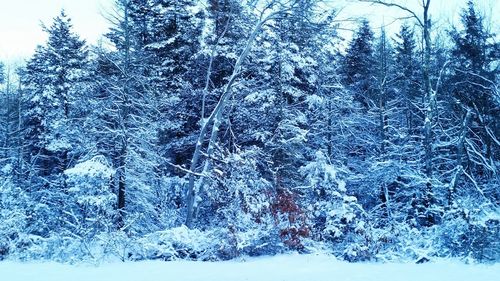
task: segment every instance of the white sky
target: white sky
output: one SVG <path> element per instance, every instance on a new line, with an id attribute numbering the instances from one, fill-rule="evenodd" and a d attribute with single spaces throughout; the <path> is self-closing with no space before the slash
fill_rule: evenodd
<path id="1" fill-rule="evenodd" d="M 108 25 L 106 21 L 101 14 L 109 10 L 114 0 L 0 0 L 0 60 L 15 60 L 30 56 L 37 45 L 43 44 L 46 39 L 46 33 L 42 31 L 41 22 L 48 26 L 52 23 L 52 19 L 59 14 L 63 7 L 72 20 L 74 29 L 79 35 L 90 43 L 95 43 L 100 36 L 107 31 Z"/>
<path id="2" fill-rule="evenodd" d="M 90 44 L 95 43 L 108 28 L 108 24 L 102 15 L 109 11 L 113 4 L 113 0 L 0 0 L 0 61 L 18 61 L 31 55 L 37 44 L 43 44 L 46 39 L 46 34 L 42 31 L 40 23 L 51 24 L 53 18 L 59 14 L 60 10 L 64 8 L 66 12 L 72 19 L 75 31 Z M 402 15 L 398 10 L 371 6 L 359 3 L 354 0 L 331 0 L 333 6 L 343 6 L 347 8 L 341 12 L 342 17 L 359 16 L 367 16 L 374 22 L 371 27 L 376 28 L 383 23 L 387 24 L 393 22 L 394 18 Z M 451 22 L 457 23 L 460 10 L 465 6 L 466 0 L 432 0 L 431 5 L 433 20 L 438 22 L 437 29 L 446 29 Z M 499 31 L 500 0 L 475 0 L 489 19 L 493 18 L 494 23 L 493 30 Z M 417 9 L 421 0 L 396 0 L 401 3 Z M 390 33 L 398 29 L 396 24 L 388 28 Z"/>
<path id="3" fill-rule="evenodd" d="M 379 5 L 372 5 L 354 0 L 329 0 L 337 5 L 343 8 L 338 18 L 347 18 L 352 15 L 365 17 L 370 20 L 372 28 L 377 32 L 380 27 L 384 25 L 387 26 L 387 33 L 392 37 L 391 33 L 399 31 L 400 18 L 409 14 L 395 7 L 390 8 Z M 433 32 L 445 32 L 452 25 L 458 26 L 460 22 L 460 13 L 467 5 L 468 0 L 431 0 L 430 13 L 433 24 Z M 485 22 L 493 22 L 491 28 L 496 31 L 500 31 L 499 21 L 500 9 L 500 0 L 475 0 L 476 7 L 485 18 Z M 388 2 L 392 2 L 400 4 L 416 12 L 418 16 L 422 16 L 421 0 L 385 0 Z"/>

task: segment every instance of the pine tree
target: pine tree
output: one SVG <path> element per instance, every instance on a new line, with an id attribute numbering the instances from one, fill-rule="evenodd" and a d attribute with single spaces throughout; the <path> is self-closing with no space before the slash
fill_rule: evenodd
<path id="1" fill-rule="evenodd" d="M 191 151 L 192 143 L 198 124 L 203 94 L 201 90 L 205 85 L 205 60 L 201 48 L 202 27 L 205 23 L 206 11 L 201 8 L 202 4 L 192 0 L 162 1 L 155 0 L 150 3 L 151 14 L 147 19 L 149 27 L 147 31 L 148 39 L 144 47 L 144 52 L 149 59 L 147 63 L 149 75 L 147 75 L 150 84 L 158 99 L 158 108 L 162 114 L 161 119 L 173 121 L 167 123 L 159 122 L 159 144 L 171 162 L 177 165 L 188 165 L 187 160 Z M 132 22 L 137 21 L 132 13 Z M 175 173 L 175 169 L 170 171 Z"/>
<path id="2" fill-rule="evenodd" d="M 145 49 L 149 39 L 147 20 L 151 17 L 148 1 L 122 0 L 116 2 L 117 13 L 115 16 L 118 20 L 106 36 L 115 46 L 115 50 L 109 51 L 101 47 L 97 51 L 98 55 L 95 67 L 96 81 L 93 99 L 95 110 L 87 127 L 96 144 L 97 156 L 105 156 L 113 171 L 110 188 L 116 196 L 115 208 L 117 212 L 114 225 L 120 230 L 126 223 L 130 226 L 126 231 L 142 233 L 163 225 L 157 221 L 161 215 L 154 207 L 154 195 L 161 186 L 160 181 L 162 165 L 158 143 L 158 110 L 159 94 L 154 90 L 155 85 L 148 79 L 154 75 L 154 67 L 150 63 L 153 58 Z"/>
<path id="3" fill-rule="evenodd" d="M 360 24 L 353 38 L 350 42 L 346 52 L 343 64 L 343 68 L 344 84 L 348 86 L 353 92 L 356 100 L 368 107 L 370 102 L 369 100 L 374 88 L 373 66 L 375 65 L 374 50 L 374 35 L 369 25 L 369 22 L 365 19 Z"/>
<path id="4" fill-rule="evenodd" d="M 447 187 L 444 203 L 446 210 L 442 236 L 443 244 L 452 255 L 464 255 L 473 256 L 479 260 L 491 260 L 498 256 L 497 245 L 491 238 L 495 227 L 489 217 L 489 213 L 495 212 L 495 207 L 498 202 L 498 169 L 499 149 L 498 136 L 500 131 L 497 124 L 500 116 L 497 87 L 499 70 L 497 64 L 499 57 L 500 44 L 495 42 L 495 35 L 488 32 L 483 18 L 478 11 L 473 1 L 468 1 L 467 6 L 461 13 L 462 30 L 454 29 L 450 32 L 453 45 L 450 51 L 450 75 L 443 83 L 450 96 L 446 100 L 446 118 L 451 121 L 444 126 L 446 140 L 449 144 L 444 154 L 447 161 L 442 161 L 443 170 L 442 175 Z M 465 233 L 461 238 L 448 233 Z M 462 237 L 477 237 L 473 240 Z"/>
<path id="5" fill-rule="evenodd" d="M 55 18 L 51 26 L 43 29 L 48 33 L 48 42 L 43 46 L 38 46 L 33 56 L 29 61 L 21 77 L 24 86 L 21 99 L 23 146 L 23 160 L 28 166 L 26 170 L 21 171 L 26 181 L 25 185 L 31 192 L 34 201 L 44 205 L 36 207 L 43 211 L 32 217 L 42 226 L 35 227 L 37 233 L 46 234 L 49 228 L 59 226 L 65 222 L 59 220 L 63 216 L 54 214 L 62 211 L 64 205 L 63 196 L 66 187 L 63 172 L 72 165 L 73 161 L 82 156 L 84 144 L 81 142 L 78 118 L 82 118 L 82 96 L 88 54 L 85 44 L 72 30 L 71 20 L 67 16 L 63 10 L 60 15 Z M 36 215 L 47 216 L 45 221 Z M 55 221 L 53 227 L 47 222 Z"/>
<path id="6" fill-rule="evenodd" d="M 292 248 L 300 249 L 302 237 L 307 236 L 307 218 L 310 214 L 305 209 L 309 204 L 308 192 L 295 187 L 304 185 L 304 176 L 296 168 L 304 166 L 315 159 L 315 151 L 325 149 L 335 144 L 322 143 L 322 138 L 329 134 L 323 126 L 322 118 L 328 115 L 321 111 L 330 97 L 330 91 L 324 90 L 321 85 L 333 82 L 325 78 L 328 74 L 334 76 L 332 66 L 328 60 L 331 34 L 328 14 L 322 14 L 318 8 L 318 1 L 299 1 L 287 16 L 269 23 L 261 37 L 259 37 L 246 75 L 246 88 L 241 90 L 242 96 L 238 98 L 242 104 L 234 103 L 234 117 L 231 121 L 231 129 L 239 151 L 257 151 L 262 154 L 258 167 L 263 178 L 274 185 L 268 192 L 274 196 L 270 198 L 282 235 L 282 239 Z M 292 220 L 287 219 L 287 209 Z"/>
<path id="7" fill-rule="evenodd" d="M 399 76 L 396 84 L 403 102 L 401 105 L 404 109 L 405 122 L 409 139 L 413 143 L 417 141 L 414 138 L 422 124 L 423 117 L 417 106 L 422 101 L 419 81 L 420 75 L 418 69 L 418 52 L 414 34 L 414 32 L 408 24 L 404 23 L 398 33 L 395 47 L 395 72 L 399 74 Z"/>
<path id="8" fill-rule="evenodd" d="M 450 81 L 452 94 L 455 99 L 455 105 L 450 105 L 458 112 L 459 120 L 463 120 L 470 110 L 473 114 L 469 127 L 476 137 L 471 137 L 469 145 L 471 144 L 469 158 L 477 161 L 466 163 L 464 154 L 460 155 L 459 162 L 471 173 L 488 177 L 492 175 L 496 169 L 491 165 L 498 156 L 498 141 L 495 136 L 500 135 L 500 131 L 496 120 L 500 119 L 499 103 L 495 96 L 495 84 L 498 78 L 498 68 L 495 63 L 500 57 L 500 44 L 494 42 L 494 35 L 487 31 L 482 16 L 477 12 L 473 1 L 469 1 L 461 16 L 463 28 L 461 31 L 452 31 L 451 35 L 454 45 L 451 54 L 453 58 L 453 72 Z"/>

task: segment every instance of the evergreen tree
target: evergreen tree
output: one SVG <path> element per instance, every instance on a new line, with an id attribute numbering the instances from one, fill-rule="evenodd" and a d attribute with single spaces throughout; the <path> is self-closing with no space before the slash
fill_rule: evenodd
<path id="1" fill-rule="evenodd" d="M 476 10 L 473 1 L 469 1 L 461 16 L 463 28 L 461 31 L 452 31 L 451 35 L 454 45 L 451 54 L 453 58 L 453 72 L 450 80 L 452 96 L 456 99 L 455 105 L 451 105 L 459 114 L 459 120 L 463 120 L 469 110 L 473 113 L 469 127 L 476 136 L 471 138 L 469 143 L 475 151 L 469 155 L 470 159 L 477 159 L 466 164 L 463 153 L 459 162 L 470 172 L 488 177 L 492 175 L 496 169 L 490 165 L 499 157 L 498 142 L 496 138 L 500 133 L 497 121 L 500 117 L 499 104 L 495 96 L 495 87 L 499 72 L 497 63 L 500 58 L 500 44 L 495 42 L 493 34 L 489 33 L 484 25 L 483 18 Z"/>
<path id="2" fill-rule="evenodd" d="M 447 151 L 441 154 L 447 155 L 445 182 L 448 188 L 444 202 L 446 209 L 442 238 L 445 249 L 453 255 L 468 255 L 480 260 L 491 260 L 498 256 L 498 251 L 493 250 L 497 245 L 489 236 L 496 228 L 489 218 L 489 214 L 495 211 L 495 206 L 499 203 L 498 174 L 499 145 L 498 140 L 499 131 L 498 122 L 500 115 L 497 87 L 499 74 L 498 64 L 500 44 L 494 41 L 495 34 L 489 33 L 482 17 L 472 1 L 468 1 L 467 6 L 461 13 L 462 30 L 453 29 L 450 33 L 453 44 L 450 54 L 451 59 L 450 76 L 444 83 L 450 95 L 446 101 L 447 119 L 452 121 L 445 125 L 447 140 L 450 144 Z M 480 237 L 481 243 L 465 238 L 472 236 Z M 462 239 L 449 233 L 464 233 Z"/>
<path id="3" fill-rule="evenodd" d="M 73 33 L 70 19 L 62 12 L 46 30 L 49 40 L 38 48 L 19 74 L 19 89 L 14 86 L 18 79 L 0 63 L 0 260 L 8 255 L 21 259 L 43 258 L 67 262 L 85 258 L 99 261 L 111 255 L 125 260 L 150 259 L 228 259 L 243 255 L 277 254 L 291 249 L 305 252 L 320 246 L 349 261 L 414 258 L 424 255 L 468 257 L 479 261 L 500 259 L 498 205 L 500 201 L 499 162 L 499 122 L 498 63 L 500 47 L 472 0 L 462 12 L 462 27 L 450 32 L 451 44 L 439 36 L 431 36 L 430 0 L 422 0 L 422 15 L 394 1 L 363 1 L 403 9 L 422 31 L 422 47 L 408 23 L 403 24 L 393 43 L 383 29 L 375 38 L 368 21 L 363 19 L 344 53 L 339 45 L 338 24 L 327 0 L 203 0 L 116 0 L 111 29 L 104 37 L 108 40 L 88 52 L 84 41 Z"/>
<path id="4" fill-rule="evenodd" d="M 404 112 L 404 121 L 406 129 L 407 140 L 407 148 L 413 151 L 412 147 L 417 147 L 420 142 L 420 136 L 419 131 L 423 124 L 423 115 L 419 108 L 422 102 L 421 86 L 419 82 L 420 76 L 418 65 L 418 54 L 417 45 L 415 39 L 414 32 L 408 24 L 404 23 L 401 27 L 400 31 L 397 35 L 395 42 L 395 72 L 398 73 L 396 84 L 401 101 L 400 107 L 402 107 Z M 411 162 L 421 158 L 422 156 L 414 155 L 412 151 L 407 151 L 405 154 Z"/>
<path id="5" fill-rule="evenodd" d="M 374 85 L 373 66 L 375 65 L 374 50 L 374 35 L 369 25 L 369 22 L 365 19 L 360 24 L 353 38 L 350 42 L 345 55 L 343 63 L 343 76 L 344 84 L 348 86 L 353 92 L 356 100 L 368 107 L 370 102 L 369 99 L 374 89 Z"/>
<path id="6" fill-rule="evenodd" d="M 147 51 L 145 46 L 150 43 L 150 34 L 146 20 L 151 20 L 151 7 L 147 1 L 120 0 L 116 3 L 118 15 L 115 15 L 118 20 L 107 36 L 117 49 L 112 52 L 99 47 L 95 70 L 97 78 L 93 95 L 94 106 L 99 109 L 94 111 L 92 121 L 87 124 L 96 144 L 97 156 L 103 155 L 108 160 L 113 171 L 110 188 L 116 196 L 115 208 L 118 212 L 114 225 L 120 229 L 125 225 L 129 225 L 127 231 L 141 233 L 155 230 L 173 221 L 164 219 L 161 210 L 155 210 L 155 196 L 163 186 L 160 181 L 165 169 L 165 164 L 160 151 L 158 122 L 163 116 L 159 114 L 160 93 L 155 89 L 156 85 L 150 78 L 158 77 L 153 62 L 154 56 Z"/>
<path id="7" fill-rule="evenodd" d="M 83 117 L 81 105 L 83 100 L 84 84 L 88 54 L 85 44 L 72 30 L 71 21 L 63 11 L 54 20 L 51 26 L 43 29 L 48 33 L 48 42 L 43 46 L 38 46 L 33 56 L 29 61 L 21 77 L 24 86 L 21 104 L 23 115 L 22 121 L 23 147 L 23 160 L 28 166 L 25 170 L 21 171 L 24 175 L 25 185 L 30 190 L 35 202 L 35 213 L 32 218 L 43 225 L 34 226 L 34 232 L 46 235 L 49 228 L 62 225 L 65 221 L 61 221 L 64 203 L 63 197 L 66 187 L 63 172 L 84 154 L 79 119 Z M 53 227 L 37 215 L 46 216 L 45 220 L 52 223 L 55 219 Z"/>

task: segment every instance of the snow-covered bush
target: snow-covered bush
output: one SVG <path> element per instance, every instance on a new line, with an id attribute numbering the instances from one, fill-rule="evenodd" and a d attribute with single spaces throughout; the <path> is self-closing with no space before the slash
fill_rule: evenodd
<path id="1" fill-rule="evenodd" d="M 307 217 L 302 208 L 298 205 L 297 200 L 293 193 L 284 188 L 278 189 L 276 198 L 272 205 L 271 210 L 276 222 L 277 227 L 279 230 L 279 235 L 284 244 L 290 249 L 295 250 L 303 251 L 304 247 L 302 240 L 310 236 L 310 228 L 307 221 Z"/>
<path id="2" fill-rule="evenodd" d="M 370 249 L 378 261 L 405 261 L 414 262 L 424 257 L 427 258 L 435 254 L 434 243 L 434 229 L 427 229 L 423 230 L 412 226 L 404 222 L 400 223 L 394 222 L 381 228 L 370 227 L 369 234 L 369 243 Z"/>
<path id="3" fill-rule="evenodd" d="M 139 239 L 133 244 L 129 250 L 129 258 L 135 260 L 150 259 L 173 260 L 180 259 L 203 260 L 215 260 L 219 259 L 218 255 L 225 245 L 221 242 L 226 234 L 217 230 L 203 231 L 196 229 L 189 229 L 185 226 L 181 226 L 163 231 L 159 231 L 145 236 Z"/>
<path id="4" fill-rule="evenodd" d="M 10 176 L 12 169 L 12 165 L 8 164 L 0 170 L 0 260 L 15 250 L 14 243 L 26 229 L 27 225 L 27 215 L 24 209 L 28 206 L 29 200 L 28 196 L 24 190 L 14 184 Z"/>
<path id="5" fill-rule="evenodd" d="M 444 216 L 443 223 L 439 228 L 438 236 L 441 255 L 460 257 L 466 257 L 480 262 L 491 261 L 500 261 L 500 208 L 490 206 L 492 205 L 478 204 L 477 200 L 469 198 L 464 198 L 464 201 L 459 203 Z"/>
<path id="6" fill-rule="evenodd" d="M 206 190 L 205 200 L 210 204 L 204 203 L 198 214 L 198 220 L 203 223 L 223 232 L 224 253 L 220 253 L 222 259 L 227 259 L 242 255 L 252 255 L 275 254 L 283 249 L 279 236 L 276 217 L 272 215 L 276 196 L 271 182 L 265 179 L 260 170 L 262 166 L 261 152 L 258 147 L 253 148 L 228 155 L 224 163 L 217 163 L 213 173 L 211 185 Z"/>
<path id="7" fill-rule="evenodd" d="M 152 200 L 151 205 L 155 206 L 155 214 L 156 216 L 154 221 L 156 226 L 160 229 L 165 229 L 174 227 L 180 225 L 183 221 L 183 208 L 181 208 L 183 203 L 183 195 L 184 189 L 187 183 L 186 178 L 182 178 L 175 176 L 171 177 L 163 177 L 161 180 L 161 184 L 159 184 L 153 189 L 154 197 Z"/>
<path id="8" fill-rule="evenodd" d="M 111 225 L 115 210 L 114 205 L 116 201 L 116 197 L 110 187 L 111 178 L 115 171 L 109 165 L 103 156 L 96 156 L 96 157 L 78 164 L 64 172 L 66 176 L 66 182 L 68 187 L 67 191 L 70 198 L 77 207 L 65 211 L 66 219 L 65 223 L 74 234 L 82 236 L 93 236 L 97 232 L 105 230 Z"/>
<path id="9" fill-rule="evenodd" d="M 89 256 L 88 252 L 84 250 L 84 246 L 81 239 L 64 235 L 55 234 L 49 237 L 44 237 L 36 235 L 23 234 L 14 242 L 15 252 L 9 257 L 16 259 L 28 261 L 33 260 L 40 260 L 53 261 L 65 263 L 70 263 L 79 262 L 83 260 L 90 260 L 91 256 Z"/>
<path id="10" fill-rule="evenodd" d="M 314 198 L 313 204 L 309 206 L 310 218 L 309 218 L 312 223 L 313 235 L 317 240 L 331 242 L 334 252 L 348 260 L 365 260 L 370 258 L 369 249 L 366 240 L 366 234 L 365 223 L 363 219 L 364 212 L 361 206 L 357 202 L 355 197 L 348 195 L 346 183 L 341 176 L 342 170 L 332 165 L 329 160 L 322 151 L 317 151 L 315 155 L 315 159 L 304 166 L 299 171 L 306 177 L 308 193 L 310 198 Z"/>
<path id="11" fill-rule="evenodd" d="M 259 224 L 253 229 L 248 229 L 245 231 L 236 232 L 230 230 L 229 234 L 233 241 L 236 240 L 236 255 L 258 256 L 267 255 L 272 255 L 286 251 L 287 249 L 286 245 L 281 242 L 279 231 L 277 227 L 271 224 Z"/>

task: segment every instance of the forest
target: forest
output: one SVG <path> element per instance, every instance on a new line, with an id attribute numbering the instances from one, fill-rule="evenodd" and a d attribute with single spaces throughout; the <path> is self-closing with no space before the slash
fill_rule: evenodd
<path id="1" fill-rule="evenodd" d="M 264 256 L 290 252 L 309 253 L 320 249 L 348 262 L 377 261 L 408 261 L 421 263 L 437 258 L 455 258 L 483 263 L 500 262 L 500 43 L 495 23 L 487 18 L 476 1 L 463 2 L 456 25 L 433 24 L 434 0 L 420 0 L 416 9 L 405 6 L 408 1 L 358 0 L 400 11 L 404 16 L 396 22 L 398 29 L 394 34 L 364 18 L 342 19 L 335 1 L 308 0 L 115 0 L 114 9 L 104 15 L 113 25 L 98 44 L 89 44 L 75 32 L 70 16 L 63 10 L 43 28 L 48 38 L 20 68 L 0 62 L 0 260 L 100 261 L 113 257 L 124 261 L 185 259 L 203 261 L 229 260 L 244 256 Z"/>

